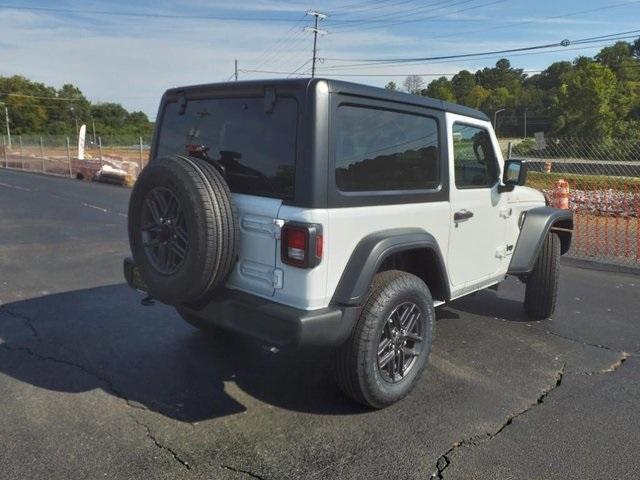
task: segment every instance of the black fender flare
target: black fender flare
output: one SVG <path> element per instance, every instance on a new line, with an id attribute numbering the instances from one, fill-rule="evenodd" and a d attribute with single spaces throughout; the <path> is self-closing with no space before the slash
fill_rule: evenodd
<path id="1" fill-rule="evenodd" d="M 449 281 L 440 248 L 434 236 L 420 228 L 396 228 L 377 232 L 367 235 L 358 243 L 344 269 L 332 299 L 332 304 L 352 306 L 361 305 L 370 289 L 374 276 L 386 258 L 393 254 L 404 251 L 425 249 L 430 251 L 436 259 L 438 274 L 442 280 L 445 290 L 446 301 L 450 299 Z"/>
<path id="2" fill-rule="evenodd" d="M 561 238 L 561 254 L 566 253 L 570 248 L 573 226 L 573 212 L 569 210 L 559 209 L 548 207 L 537 207 L 525 212 L 518 240 L 507 273 L 517 275 L 526 275 L 532 272 L 537 258 L 545 238 L 552 228 L 562 228 L 558 232 Z"/>

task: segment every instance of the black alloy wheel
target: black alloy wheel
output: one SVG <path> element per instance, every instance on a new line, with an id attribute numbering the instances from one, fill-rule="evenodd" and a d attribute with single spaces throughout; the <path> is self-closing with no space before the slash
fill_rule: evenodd
<path id="1" fill-rule="evenodd" d="M 189 239 L 184 214 L 180 202 L 175 194 L 169 188 L 158 186 L 149 191 L 143 203 L 142 218 L 140 226 L 144 250 L 148 260 L 159 273 L 166 275 L 170 275 L 176 272 L 184 262 L 188 251 Z"/>
<path id="2" fill-rule="evenodd" d="M 402 380 L 412 369 L 421 351 L 419 344 L 423 341 L 422 322 L 419 321 L 422 315 L 421 309 L 414 302 L 405 302 L 395 308 L 389 316 L 384 328 L 379 342 L 377 364 L 381 376 L 386 382 L 396 383 Z"/>

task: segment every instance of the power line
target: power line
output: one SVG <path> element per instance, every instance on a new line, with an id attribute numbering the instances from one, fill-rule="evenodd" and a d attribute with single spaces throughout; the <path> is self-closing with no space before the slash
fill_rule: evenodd
<path id="1" fill-rule="evenodd" d="M 633 31 L 622 32 L 605 35 L 598 37 L 592 37 L 580 39 L 572 41 L 564 39 L 560 42 L 494 51 L 469 53 L 465 54 L 447 55 L 427 57 L 405 58 L 324 58 L 328 61 L 345 62 L 361 62 L 352 64 L 332 66 L 326 68 L 334 69 L 347 68 L 356 66 L 375 66 L 390 65 L 412 63 L 421 63 L 445 60 L 471 58 L 533 51 L 538 50 L 545 50 L 556 47 L 568 47 L 572 45 L 581 45 L 600 42 L 604 40 L 621 40 L 634 37 L 627 34 L 640 32 L 640 30 L 631 30 Z"/>
<path id="2" fill-rule="evenodd" d="M 571 47 L 554 50 L 538 51 L 515 54 L 511 54 L 509 58 L 514 57 L 536 55 L 552 53 L 558 52 L 577 51 L 590 49 L 612 45 L 608 42 L 606 43 L 596 44 L 592 44 L 588 46 L 576 47 L 571 48 Z M 502 56 L 495 56 L 491 57 L 484 57 L 480 60 L 500 59 L 505 57 Z M 437 63 L 459 63 L 461 60 L 444 60 Z M 322 72 L 323 74 L 333 76 L 341 76 L 340 73 L 336 73 L 332 72 Z M 363 66 L 362 68 L 378 68 L 380 65 L 368 64 L 367 66 Z M 364 73 L 357 76 L 368 76 L 368 74 Z M 325 67 L 329 69 L 333 67 Z"/>
<path id="3" fill-rule="evenodd" d="M 344 73 L 328 72 L 322 72 L 331 77 L 404 77 L 412 75 L 434 77 L 443 77 L 453 76 L 461 72 L 426 72 L 422 73 L 418 72 L 404 73 L 384 73 L 348 72 Z M 284 75 L 292 75 L 303 76 L 305 73 L 271 70 L 249 70 L 240 70 L 244 72 L 261 73 L 265 74 Z M 631 69 L 640 68 L 640 64 L 633 64 L 631 65 L 610 65 L 609 67 L 614 68 Z M 546 70 L 524 69 L 521 71 L 526 74 L 535 74 L 544 72 Z M 596 47 L 599 45 L 593 45 L 588 47 L 578 47 L 559 50 L 560 51 L 582 50 Z M 610 45 L 608 42 L 602 45 Z M 534 52 L 537 53 L 544 53 L 542 52 Z M 520 54 L 523 56 L 527 54 Z"/>
<path id="4" fill-rule="evenodd" d="M 384 24 L 385 20 L 376 21 L 377 25 L 371 25 L 367 27 L 347 29 L 340 30 L 341 33 L 346 33 L 350 32 L 384 28 L 399 25 L 410 23 L 421 22 L 454 14 L 467 12 L 478 8 L 487 7 L 508 1 L 506 0 L 494 0 L 489 2 L 468 7 L 435 15 L 431 15 L 426 17 L 407 19 L 409 20 L 398 21 L 394 22 L 393 20 L 389 21 L 392 23 Z M 466 1 L 462 3 L 467 3 Z"/>
<path id="5" fill-rule="evenodd" d="M 306 12 L 298 18 L 298 22 L 291 26 L 279 40 L 273 45 L 266 46 L 256 58 L 258 63 L 254 68 L 259 68 L 268 62 L 277 57 L 278 53 L 288 46 L 290 47 L 292 43 L 302 36 L 303 29 L 300 29 L 295 35 L 291 36 L 291 33 L 295 31 L 297 27 L 304 23 L 307 16 Z"/>
<path id="6" fill-rule="evenodd" d="M 240 22 L 244 21 L 251 22 L 259 21 L 276 22 L 297 22 L 300 20 L 295 18 L 259 17 L 247 17 L 216 15 L 198 15 L 170 14 L 143 12 L 127 12 L 100 10 L 55 8 L 53 7 L 46 7 L 7 5 L 0 4 L 0 9 L 24 11 L 36 11 L 54 13 L 60 13 L 80 15 L 99 15 L 140 18 L 148 18 L 169 19 L 174 20 L 178 19 L 199 20 L 213 20 L 236 21 Z"/>
<path id="7" fill-rule="evenodd" d="M 612 9 L 619 8 L 635 4 L 640 3 L 640 0 L 632 0 L 614 4 L 578 11 L 570 12 L 562 14 L 544 17 L 540 17 L 530 20 L 526 20 L 499 25 L 491 28 L 492 32 L 498 29 L 505 29 L 517 26 L 524 25 L 570 17 Z M 487 29 L 478 29 L 474 30 L 458 31 L 452 33 L 439 35 L 432 37 L 433 39 L 464 35 L 472 33 L 486 33 Z"/>
<path id="8" fill-rule="evenodd" d="M 300 75 L 298 72 L 306 66 L 313 61 L 313 59 L 309 59 L 301 65 L 292 72 L 288 73 L 284 72 L 280 72 L 283 74 L 287 74 L 288 78 L 289 77 L 296 74 Z M 253 72 L 260 73 L 268 73 L 268 72 L 257 70 L 253 70 Z"/>
<path id="9" fill-rule="evenodd" d="M 440 10 L 473 2 L 477 0 L 441 0 L 441 1 L 422 5 L 408 10 L 402 10 L 391 13 L 379 13 L 371 17 L 351 19 L 339 19 L 333 20 L 334 22 L 349 23 L 357 23 L 361 25 L 375 23 L 385 23 L 409 16 L 413 16 L 418 13 L 427 13 L 430 11 Z"/>
<path id="10" fill-rule="evenodd" d="M 394 73 L 384 74 L 350 73 L 331 73 L 330 76 L 345 77 L 356 77 L 360 76 L 373 77 L 404 77 L 413 75 L 422 76 L 442 77 L 443 76 L 454 76 L 460 72 L 428 73 L 417 73 Z M 239 70 L 240 72 L 286 75 L 304 75 L 304 73 L 297 73 L 303 66 L 302 66 L 291 72 L 284 71 L 264 70 L 246 69 Z M 523 73 L 540 73 L 544 70 L 523 70 Z M 309 63 L 310 60 L 306 62 Z"/>
<path id="11" fill-rule="evenodd" d="M 10 92 L 0 92 L 0 96 L 3 96 L 7 97 L 11 96 L 15 97 L 28 98 L 48 100 L 59 101 L 85 101 L 90 102 L 90 100 L 86 98 L 80 97 L 66 97 L 46 96 L 42 96 L 25 94 Z M 115 99 L 154 99 L 158 98 L 157 96 L 149 97 L 112 97 Z"/>

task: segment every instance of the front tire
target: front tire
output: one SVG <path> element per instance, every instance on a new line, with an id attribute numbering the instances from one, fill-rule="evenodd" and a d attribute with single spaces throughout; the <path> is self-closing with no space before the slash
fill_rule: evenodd
<path id="1" fill-rule="evenodd" d="M 561 245 L 559 236 L 554 233 L 550 233 L 545 239 L 544 243 L 536 261 L 533 271 L 527 280 L 526 287 L 524 306 L 526 313 L 534 319 L 539 320 L 546 319 L 552 316 L 555 310 L 559 277 L 560 259 L 560 249 Z"/>
<path id="2" fill-rule="evenodd" d="M 376 275 L 371 291 L 351 336 L 337 351 L 336 378 L 338 384 L 345 394 L 357 402 L 375 408 L 383 408 L 396 402 L 408 395 L 417 383 L 427 363 L 432 341 L 435 321 L 435 312 L 430 291 L 424 282 L 416 276 L 400 271 L 386 271 Z"/>

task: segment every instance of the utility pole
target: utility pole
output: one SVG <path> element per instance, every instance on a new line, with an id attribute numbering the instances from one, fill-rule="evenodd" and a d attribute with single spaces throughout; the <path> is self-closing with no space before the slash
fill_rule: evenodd
<path id="1" fill-rule="evenodd" d="M 92 122 L 93 140 L 93 141 L 94 146 L 97 142 L 96 135 L 95 122 L 95 121 L 92 117 Z"/>
<path id="2" fill-rule="evenodd" d="M 317 38 L 318 34 L 325 34 L 329 32 L 318 28 L 319 21 L 324 20 L 327 16 L 327 15 L 317 11 L 308 11 L 307 15 L 315 16 L 314 27 L 308 27 L 304 30 L 311 31 L 314 33 L 313 53 L 312 66 L 312 77 L 315 77 L 315 73 L 317 57 Z"/>
<path id="3" fill-rule="evenodd" d="M 524 139 L 528 138 L 527 137 L 527 109 L 525 109 L 524 114 Z"/>
<path id="4" fill-rule="evenodd" d="M 494 124 L 493 126 L 495 131 L 497 128 L 497 118 L 498 114 L 505 111 L 507 109 L 502 108 L 495 111 L 494 116 Z"/>
<path id="5" fill-rule="evenodd" d="M 238 80 L 238 60 L 236 59 L 234 63 L 235 63 L 234 76 L 236 83 Z"/>

